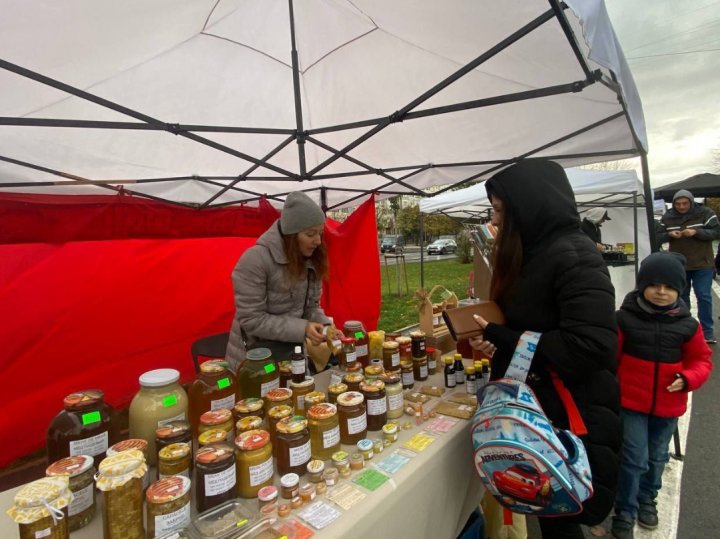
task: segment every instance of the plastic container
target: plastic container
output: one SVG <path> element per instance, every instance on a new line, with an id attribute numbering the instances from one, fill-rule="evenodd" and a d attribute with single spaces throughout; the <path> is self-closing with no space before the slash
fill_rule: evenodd
<path id="1" fill-rule="evenodd" d="M 200 416 L 207 411 L 223 409 L 232 409 L 236 401 L 237 383 L 235 376 L 226 366 L 225 362 L 221 360 L 210 360 L 201 364 L 196 378 L 191 384 L 188 389 L 189 406 L 188 410 L 189 422 L 191 426 L 193 435 L 197 437 Z"/>
<path id="2" fill-rule="evenodd" d="M 67 508 L 74 496 L 70 490 L 68 477 L 59 476 L 39 479 L 24 486 L 15 494 L 14 504 L 6 513 L 18 524 L 20 539 L 35 539 L 39 538 L 58 539 L 69 539 Z"/>
<path id="3" fill-rule="evenodd" d="M 266 348 L 257 348 L 247 351 L 246 358 L 238 372 L 238 381 L 240 394 L 244 400 L 251 397 L 262 398 L 271 390 L 280 387 L 279 372 L 271 355 L 271 351 Z"/>
<path id="4" fill-rule="evenodd" d="M 199 514 L 192 520 L 189 530 L 194 538 L 201 539 L 226 539 L 230 537 L 236 538 L 240 534 L 251 531 L 259 521 L 255 513 L 240 500 L 234 499 Z"/>
<path id="5" fill-rule="evenodd" d="M 69 481 L 69 488 L 74 497 L 67 508 L 68 518 L 68 530 L 73 531 L 81 528 L 90 523 L 96 512 L 94 476 L 95 470 L 93 457 L 88 455 L 81 455 L 65 458 L 55 462 L 46 468 L 46 477 L 66 477 Z"/>

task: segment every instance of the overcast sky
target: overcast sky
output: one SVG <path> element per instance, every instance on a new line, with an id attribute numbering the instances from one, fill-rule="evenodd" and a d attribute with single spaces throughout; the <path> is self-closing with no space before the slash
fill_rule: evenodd
<path id="1" fill-rule="evenodd" d="M 713 150 L 720 154 L 720 0 L 604 0 L 613 24 L 631 69 L 641 97 L 647 128 L 649 143 L 649 162 L 651 182 L 655 187 L 680 180 L 701 172 L 720 172 L 713 162 Z"/>

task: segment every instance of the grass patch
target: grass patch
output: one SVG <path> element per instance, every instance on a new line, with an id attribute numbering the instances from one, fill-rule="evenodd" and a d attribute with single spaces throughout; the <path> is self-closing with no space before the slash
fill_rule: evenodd
<path id="1" fill-rule="evenodd" d="M 392 331 L 418 323 L 418 314 L 414 297 L 414 292 L 420 288 L 420 262 L 406 263 L 409 294 L 397 297 L 397 266 L 388 266 L 387 270 L 381 262 L 381 283 L 382 289 L 380 318 L 378 324 L 378 328 L 387 331 Z M 460 300 L 467 297 L 466 291 L 469 273 L 473 268 L 472 263 L 462 264 L 455 259 L 441 260 L 424 263 L 424 288 L 429 291 L 434 286 L 439 284 L 456 294 Z M 440 296 L 438 292 L 431 298 L 435 301 L 440 301 Z M 388 293 L 388 278 L 392 288 L 393 294 Z M 405 291 L 404 287 L 400 290 Z"/>

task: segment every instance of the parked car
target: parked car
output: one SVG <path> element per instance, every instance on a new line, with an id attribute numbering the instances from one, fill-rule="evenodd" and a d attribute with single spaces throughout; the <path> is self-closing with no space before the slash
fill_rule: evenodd
<path id="1" fill-rule="evenodd" d="M 427 248 L 427 255 L 440 254 L 455 253 L 457 249 L 457 245 L 455 240 L 449 239 L 440 239 L 431 243 Z"/>
<path id="2" fill-rule="evenodd" d="M 380 253 L 390 252 L 395 253 L 402 252 L 405 246 L 405 241 L 403 236 L 399 235 L 387 235 L 382 238 L 380 246 Z"/>

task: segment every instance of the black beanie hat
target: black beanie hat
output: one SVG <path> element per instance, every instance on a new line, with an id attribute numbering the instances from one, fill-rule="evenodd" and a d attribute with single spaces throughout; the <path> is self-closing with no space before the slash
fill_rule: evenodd
<path id="1" fill-rule="evenodd" d="M 685 270 L 686 258 L 681 254 L 673 252 L 657 252 L 651 254 L 642 261 L 637 276 L 637 288 L 641 293 L 649 286 L 655 284 L 665 284 L 682 293 L 686 285 L 686 274 Z"/>

